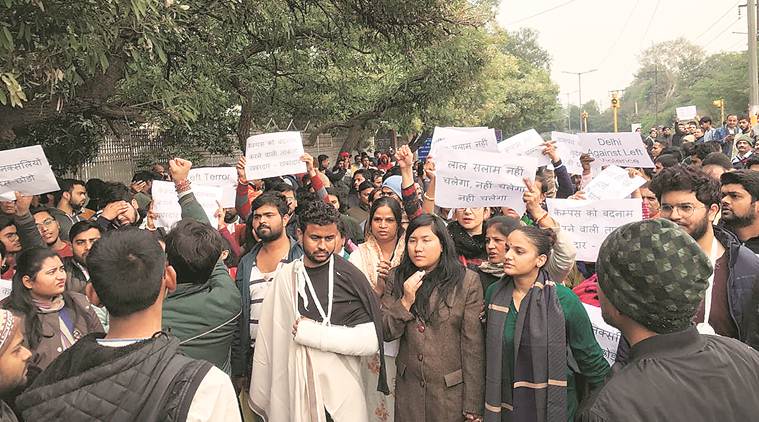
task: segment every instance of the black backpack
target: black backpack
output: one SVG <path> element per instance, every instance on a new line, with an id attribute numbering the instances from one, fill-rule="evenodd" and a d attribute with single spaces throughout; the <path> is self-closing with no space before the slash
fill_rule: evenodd
<path id="1" fill-rule="evenodd" d="M 182 422 L 186 421 L 189 409 L 199 385 L 213 366 L 212 364 L 206 361 L 193 359 L 177 353 L 171 359 L 159 377 L 147 401 L 136 419 L 140 421 L 159 421 Z"/>

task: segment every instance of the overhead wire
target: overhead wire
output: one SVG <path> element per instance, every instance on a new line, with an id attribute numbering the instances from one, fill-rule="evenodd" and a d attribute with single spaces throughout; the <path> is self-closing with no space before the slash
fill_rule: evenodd
<path id="1" fill-rule="evenodd" d="M 657 12 L 661 2 L 661 0 L 657 0 L 657 2 L 650 17 L 645 30 L 643 34 L 644 34 L 640 41 L 642 45 L 645 40 L 651 27 L 651 25 Z"/>
<path id="2" fill-rule="evenodd" d="M 539 16 L 553 11 L 566 6 L 578 0 L 569 0 L 562 3 L 554 6 L 534 14 L 517 20 L 512 22 L 507 23 L 507 25 L 511 25 L 525 21 Z"/>
<path id="3" fill-rule="evenodd" d="M 694 38 L 694 41 L 699 39 L 715 27 L 715 25 L 722 21 L 730 12 L 733 8 L 737 7 L 740 2 L 740 0 L 739 0 L 724 12 L 719 18 L 709 25 L 708 25 L 704 31 Z"/>
<path id="4" fill-rule="evenodd" d="M 613 53 L 614 50 L 621 39 L 622 36 L 625 35 L 625 31 L 630 22 L 635 10 L 636 10 L 641 0 L 637 0 L 631 11 L 628 15 L 616 39 L 611 46 L 607 51 L 607 53 L 604 57 L 599 63 L 596 67 L 600 68 Z"/>
<path id="5" fill-rule="evenodd" d="M 731 23 L 727 26 L 719 33 L 715 36 L 711 38 L 712 39 L 701 47 L 705 49 L 717 40 L 721 38 L 728 31 L 733 28 L 734 25 L 740 21 L 740 18 L 738 18 L 734 21 L 730 22 Z"/>

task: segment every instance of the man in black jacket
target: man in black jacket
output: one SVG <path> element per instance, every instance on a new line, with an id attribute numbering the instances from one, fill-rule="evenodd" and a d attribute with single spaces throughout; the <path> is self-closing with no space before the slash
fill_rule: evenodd
<path id="1" fill-rule="evenodd" d="M 584 405 L 575 420 L 583 422 L 626 421 L 754 421 L 759 410 L 756 394 L 759 389 L 759 352 L 736 340 L 724 337 L 700 334 L 692 324 L 692 319 L 704 296 L 712 271 L 710 262 L 697 243 L 671 222 L 661 219 L 626 224 L 614 232 L 603 242 L 597 262 L 600 301 L 604 320 L 619 329 L 631 345 L 628 363 L 614 374 Z"/>
<path id="2" fill-rule="evenodd" d="M 737 170 L 733 172 L 724 173 L 721 177 L 722 209 L 722 221 L 727 229 L 738 237 L 742 244 L 752 250 L 755 254 L 759 254 L 759 172 L 748 170 Z"/>
<path id="3" fill-rule="evenodd" d="M 713 224 L 720 209 L 721 194 L 719 183 L 700 170 L 679 165 L 662 170 L 651 182 L 651 189 L 656 195 L 661 205 L 660 215 L 676 224 L 696 241 L 705 255 L 710 257 L 714 270 L 705 299 L 694 316 L 694 322 L 703 323 L 707 314 L 707 324 L 701 325 L 703 333 L 714 333 L 746 342 L 750 323 L 755 317 L 756 312 L 749 305 L 756 276 L 759 272 L 759 258 L 750 250 L 741 244 L 733 234 L 722 228 Z"/>
<path id="4" fill-rule="evenodd" d="M 67 275 L 66 288 L 67 290 L 85 294 L 85 287 L 90 278 L 89 271 L 86 262 L 86 258 L 95 242 L 101 238 L 103 229 L 96 222 L 90 221 L 81 221 L 74 224 L 69 232 L 69 236 L 71 243 L 73 256 L 63 259 Z"/>
<path id="5" fill-rule="evenodd" d="M 68 421 L 94 420 L 121 421 L 186 421 L 241 421 L 234 390 L 229 377 L 209 363 L 184 357 L 178 353 L 179 340 L 161 331 L 162 309 L 165 296 L 176 288 L 176 273 L 172 267 L 166 265 L 166 258 L 160 245 L 150 233 L 134 229 L 108 231 L 93 247 L 87 260 L 91 274 L 91 283 L 87 287 L 88 296 L 94 305 L 103 303 L 111 315 L 109 334 L 88 334 L 59 356 L 15 402 L 27 421 L 55 420 Z"/>

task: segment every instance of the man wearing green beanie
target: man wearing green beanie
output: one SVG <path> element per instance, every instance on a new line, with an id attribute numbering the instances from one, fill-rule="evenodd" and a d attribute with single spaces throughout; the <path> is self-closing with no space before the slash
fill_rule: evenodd
<path id="1" fill-rule="evenodd" d="M 614 374 L 602 389 L 585 403 L 575 420 L 585 422 L 618 421 L 742 421 L 755 420 L 759 407 L 756 394 L 759 389 L 759 352 L 734 339 L 700 334 L 691 322 L 704 296 L 712 268 L 709 260 L 694 239 L 672 222 L 661 219 L 626 224 L 610 234 L 602 245 L 596 265 L 599 284 L 599 296 L 604 320 L 620 330 L 631 346 L 628 364 Z"/>

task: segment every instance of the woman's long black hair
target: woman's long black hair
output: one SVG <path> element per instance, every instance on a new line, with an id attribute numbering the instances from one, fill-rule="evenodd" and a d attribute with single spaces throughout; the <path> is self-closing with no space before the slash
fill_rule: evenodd
<path id="1" fill-rule="evenodd" d="M 25 328 L 25 338 L 30 349 L 34 350 L 39 345 L 42 335 L 42 326 L 37 311 L 37 307 L 33 302 L 30 290 L 22 282 L 24 275 L 34 279 L 40 271 L 44 261 L 49 258 L 58 257 L 57 253 L 48 248 L 35 247 L 22 251 L 16 258 L 16 271 L 12 280 L 12 290 L 5 308 L 23 316 Z M 69 294 L 64 292 L 63 297 L 67 308 L 75 313 L 75 308 Z M 76 320 L 76 315 L 73 315 L 73 320 Z"/>
<path id="2" fill-rule="evenodd" d="M 420 227 L 430 227 L 432 231 L 439 240 L 442 247 L 440 258 L 435 268 L 424 276 L 422 284 L 417 291 L 415 302 L 411 309 L 412 313 L 424 321 L 429 321 L 435 310 L 430 308 L 430 296 L 436 288 L 439 299 L 438 308 L 444 301 L 448 304 L 448 297 L 463 280 L 465 269 L 457 257 L 454 244 L 450 237 L 442 219 L 430 214 L 424 214 L 411 221 L 406 231 L 405 241 L 408 246 L 409 237 Z M 407 249 L 396 271 L 393 292 L 394 297 L 399 298 L 403 297 L 403 282 L 420 269 L 415 265 L 408 255 L 413 252 Z"/>
<path id="3" fill-rule="evenodd" d="M 381 197 L 373 202 L 365 225 L 365 237 L 371 232 L 372 222 L 374 216 L 377 210 L 382 207 L 385 206 L 390 208 L 393 215 L 396 220 L 397 228 L 396 236 L 400 239 L 402 236 L 404 231 L 402 223 L 402 212 L 401 205 L 395 199 L 388 197 Z"/>

